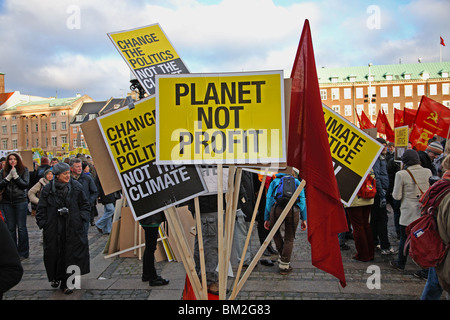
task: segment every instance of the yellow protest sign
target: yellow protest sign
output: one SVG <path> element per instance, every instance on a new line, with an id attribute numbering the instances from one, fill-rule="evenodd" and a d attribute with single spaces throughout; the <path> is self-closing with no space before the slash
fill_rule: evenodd
<path id="1" fill-rule="evenodd" d="M 169 75 L 157 75 L 156 113 L 157 123 L 156 131 L 158 144 L 156 150 L 158 164 L 180 163 L 189 164 L 261 164 L 285 162 L 285 152 L 284 83 L 282 70 L 261 72 Z"/>
<path id="2" fill-rule="evenodd" d="M 350 205 L 367 175 L 384 147 L 371 137 L 341 116 L 326 106 L 323 106 L 324 116 L 335 174 L 337 180 L 342 202 L 347 205 Z"/>
<path id="3" fill-rule="evenodd" d="M 155 74 L 188 73 L 188 70 L 158 23 L 151 25 L 130 30 L 108 33 L 109 37 L 119 52 L 132 70 L 146 92 L 150 95 L 155 94 Z"/>
<path id="4" fill-rule="evenodd" d="M 195 166 L 174 165 L 166 166 L 155 165 L 156 126 L 155 115 L 155 98 L 151 96 L 136 103 L 134 108 L 130 109 L 125 107 L 96 118 L 110 156 L 112 160 L 132 213 L 136 221 L 161 211 L 171 206 L 179 204 L 207 192 L 207 189 L 199 168 Z"/>
<path id="5" fill-rule="evenodd" d="M 408 145 L 409 130 L 408 126 L 401 126 L 403 127 L 398 127 L 394 128 L 395 140 L 395 147 L 407 147 Z"/>

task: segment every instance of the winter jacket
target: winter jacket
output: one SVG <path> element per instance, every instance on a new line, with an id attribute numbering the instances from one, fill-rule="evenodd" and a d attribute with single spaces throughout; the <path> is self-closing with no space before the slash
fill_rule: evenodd
<path id="1" fill-rule="evenodd" d="M 437 223 L 439 234 L 444 243 L 449 244 L 450 242 L 450 194 L 447 194 L 443 199 L 438 207 L 437 218 Z M 436 272 L 438 276 L 439 282 L 441 286 L 446 292 L 450 292 L 450 250 L 444 259 L 436 268 Z"/>
<path id="2" fill-rule="evenodd" d="M 380 197 L 381 199 L 385 199 L 387 190 L 389 189 L 389 179 L 387 169 L 387 164 L 386 160 L 384 156 L 380 155 L 373 165 L 373 171 L 374 171 L 377 183 L 377 193 Z"/>
<path id="3" fill-rule="evenodd" d="M 401 213 L 399 222 L 401 226 L 406 226 L 415 220 L 420 217 L 419 201 L 421 194 L 419 188 L 425 193 L 429 186 L 429 177 L 432 175 L 430 170 L 417 164 L 407 168 L 411 173 L 419 186 L 418 187 L 406 170 L 401 170 L 396 173 L 394 187 L 392 195 L 395 200 L 401 200 L 401 205 L 400 209 Z"/>
<path id="4" fill-rule="evenodd" d="M 94 181 L 91 176 L 83 173 L 76 179 L 73 175 L 70 177 L 80 183 L 85 194 L 91 206 L 94 206 L 96 203 L 98 195 L 98 191 Z"/>
<path id="5" fill-rule="evenodd" d="M 7 291 L 19 283 L 22 277 L 23 273 L 23 268 L 21 264 L 17 248 L 5 223 L 0 216 L 0 300 L 3 293 Z"/>
<path id="6" fill-rule="evenodd" d="M 28 197 L 32 205 L 37 205 L 39 201 L 40 192 L 45 185 L 49 183 L 48 179 L 42 178 L 28 191 Z"/>
<path id="7" fill-rule="evenodd" d="M 67 194 L 59 195 L 55 185 L 55 180 L 53 180 L 42 189 L 36 212 L 36 222 L 39 228 L 43 229 L 44 245 L 43 243 L 44 255 L 44 263 L 49 281 L 56 280 L 60 280 L 64 278 L 68 266 L 75 265 L 79 267 L 82 275 L 90 272 L 90 267 L 89 248 L 87 234 L 84 230 L 85 222 L 89 221 L 90 215 L 91 207 L 82 189 L 82 185 L 73 179 L 69 180 Z M 69 212 L 67 216 L 61 215 L 57 210 L 64 207 L 68 208 Z"/>
<path id="8" fill-rule="evenodd" d="M 28 202 L 27 193 L 27 189 L 29 185 L 29 172 L 27 168 L 24 168 L 24 171 L 22 173 L 18 173 L 19 177 L 15 179 L 10 179 L 10 181 L 6 180 L 7 174 L 3 172 L 4 170 L 0 170 L 0 190 L 4 190 L 2 195 L 2 199 L 0 203 L 5 204 L 12 204 L 24 202 Z"/>
<path id="9" fill-rule="evenodd" d="M 284 173 L 278 173 L 275 177 L 270 184 L 269 188 L 266 195 L 266 205 L 265 209 L 264 220 L 267 221 L 270 219 L 270 211 L 272 207 L 275 203 L 275 192 L 277 187 L 280 182 L 281 178 L 288 175 Z M 305 194 L 304 190 L 302 190 L 299 196 L 294 204 L 298 206 L 300 210 L 300 217 L 303 221 L 307 219 L 306 201 Z M 296 178 L 296 189 L 300 185 L 300 181 Z"/>

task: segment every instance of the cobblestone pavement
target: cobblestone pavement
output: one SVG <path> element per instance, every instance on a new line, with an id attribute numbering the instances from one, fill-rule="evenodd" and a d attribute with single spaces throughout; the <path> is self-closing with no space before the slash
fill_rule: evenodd
<path id="1" fill-rule="evenodd" d="M 426 282 L 412 275 L 420 269 L 409 258 L 406 268 L 403 272 L 392 269 L 388 262 L 397 256 L 382 256 L 378 250 L 374 261 L 366 263 L 350 259 L 355 252 L 353 240 L 346 240 L 350 249 L 341 252 L 346 276 L 347 286 L 343 289 L 336 278 L 312 266 L 310 255 L 310 248 L 307 238 L 307 232 L 297 231 L 292 260 L 293 272 L 284 276 L 279 274 L 277 265 L 270 267 L 258 263 L 235 300 L 418 300 Z M 148 282 L 141 282 L 142 261 L 137 258 L 126 258 L 114 257 L 105 259 L 103 252 L 109 236 L 99 234 L 95 227 L 90 227 L 89 236 L 91 263 L 91 273 L 81 276 L 81 289 L 76 289 L 72 295 L 64 295 L 57 289 L 52 289 L 46 277 L 43 261 L 42 245 L 40 242 L 41 232 L 36 226 L 34 217 L 28 215 L 28 229 L 30 241 L 30 255 L 28 259 L 23 260 L 24 274 L 19 284 L 4 294 L 4 300 L 181 300 L 186 276 L 182 263 L 165 261 L 157 263 L 158 273 L 171 281 L 166 287 L 150 287 Z M 389 230 L 391 245 L 397 249 L 398 244 L 393 227 L 393 215 L 389 214 Z M 376 284 L 371 278 L 378 267 L 379 272 L 380 287 L 369 289 L 368 284 Z M 254 229 L 250 247 L 255 254 L 259 248 L 259 242 Z M 229 287 L 231 288 L 235 278 L 229 277 Z M 237 264 L 233 262 L 233 269 L 237 270 Z M 102 209 L 99 205 L 99 217 L 102 213 Z"/>

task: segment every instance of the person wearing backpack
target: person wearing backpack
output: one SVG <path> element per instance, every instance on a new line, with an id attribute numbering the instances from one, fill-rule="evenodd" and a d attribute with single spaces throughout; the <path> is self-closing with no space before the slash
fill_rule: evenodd
<path id="1" fill-rule="evenodd" d="M 442 162 L 442 169 L 443 173 L 441 182 L 446 182 L 447 186 L 443 188 L 437 184 L 432 185 L 429 191 L 432 192 L 432 189 L 442 188 L 440 193 L 444 196 L 433 197 L 437 203 L 440 199 L 440 202 L 437 207 L 436 222 L 439 235 L 443 243 L 450 244 L 450 155 L 447 155 Z M 450 258 L 447 247 L 447 253 L 443 260 L 435 267 L 430 267 L 427 280 L 420 299 L 423 300 L 439 300 L 444 290 L 447 292 L 447 299 L 449 299 L 450 291 Z"/>
<path id="2" fill-rule="evenodd" d="M 404 165 L 404 169 L 396 172 L 393 193 L 393 199 L 401 201 L 400 210 L 401 213 L 399 221 L 400 227 L 400 237 L 398 254 L 398 258 L 390 262 L 390 265 L 397 270 L 404 270 L 408 254 L 408 250 L 404 251 L 404 246 L 407 238 L 406 229 L 408 225 L 420 217 L 420 205 L 419 200 L 421 196 L 429 187 L 429 179 L 432 175 L 431 170 L 427 168 L 423 168 L 420 164 L 420 159 L 417 151 L 410 149 L 405 151 L 401 158 Z M 414 274 L 419 277 L 425 278 L 424 269 Z"/>
<path id="3" fill-rule="evenodd" d="M 351 258 L 359 261 L 366 262 L 374 260 L 374 246 L 372 232 L 370 224 L 370 215 L 376 191 L 376 183 L 374 171 L 371 170 L 350 206 L 345 209 L 347 213 L 351 224 L 353 228 L 353 234 L 355 246 L 357 253 Z M 373 192 L 365 191 L 366 188 Z"/>
<path id="4" fill-rule="evenodd" d="M 306 220 L 307 216 L 305 193 L 303 189 L 284 220 L 284 237 L 278 229 L 274 236 L 274 240 L 279 256 L 278 262 L 280 274 L 285 275 L 292 271 L 292 267 L 290 265 L 290 261 L 293 249 L 295 235 L 298 225 L 301 219 L 301 231 L 306 230 L 307 226 Z M 300 181 L 291 174 L 282 173 L 278 173 L 270 184 L 266 197 L 266 204 L 264 218 L 264 227 L 268 230 L 274 225 L 289 201 L 292 195 L 300 184 Z"/>

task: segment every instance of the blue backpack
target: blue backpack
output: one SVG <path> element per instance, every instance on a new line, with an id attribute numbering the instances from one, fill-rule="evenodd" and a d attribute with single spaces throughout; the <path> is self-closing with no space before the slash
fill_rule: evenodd
<path id="1" fill-rule="evenodd" d="M 292 197 L 295 192 L 296 188 L 295 178 L 294 177 L 290 175 L 286 175 L 286 176 L 281 177 L 277 187 L 276 186 L 274 198 L 276 203 L 276 205 L 281 206 L 287 206 L 286 205 Z"/>

